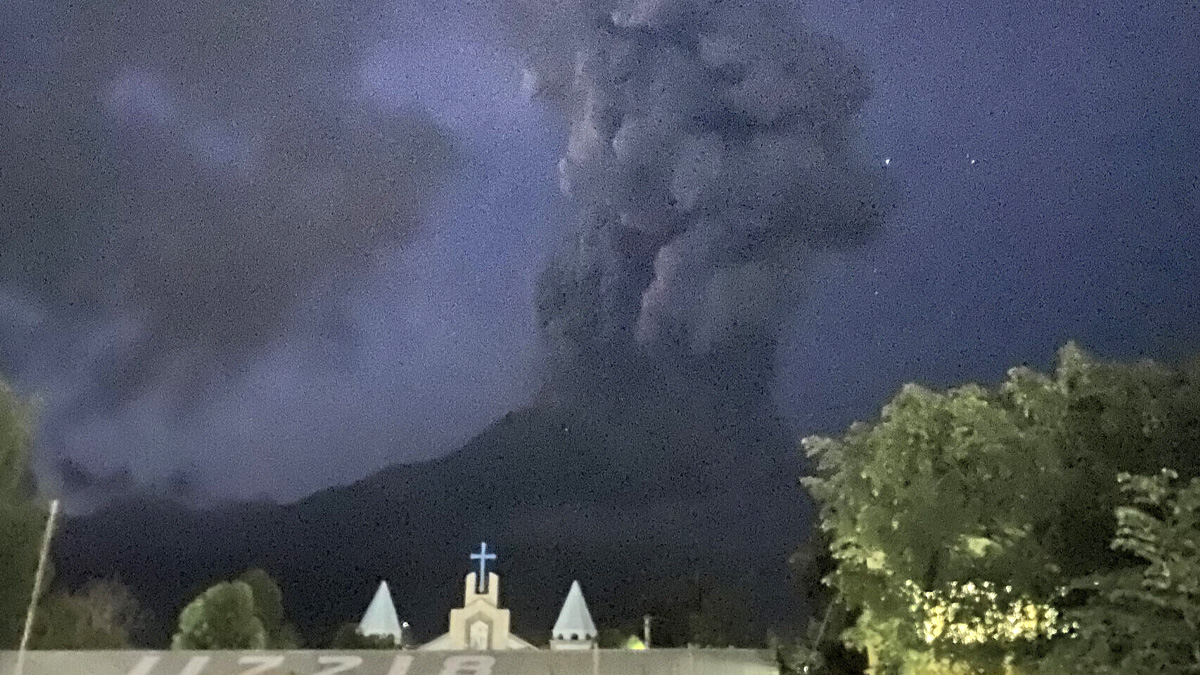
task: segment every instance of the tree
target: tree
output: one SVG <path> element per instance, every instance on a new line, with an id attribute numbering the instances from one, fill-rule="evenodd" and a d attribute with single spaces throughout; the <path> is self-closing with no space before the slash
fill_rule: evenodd
<path id="1" fill-rule="evenodd" d="M 626 624 L 626 628 L 616 627 L 607 627 L 599 629 L 597 639 L 597 647 L 604 649 L 624 649 L 629 643 L 630 637 L 636 637 L 638 631 L 631 622 Z"/>
<path id="2" fill-rule="evenodd" d="M 282 600 L 282 592 L 275 580 L 263 569 L 252 569 L 242 574 L 239 579 L 250 587 L 254 599 L 255 611 L 266 633 L 268 646 L 272 648 L 284 649 L 295 648 L 300 645 L 299 635 L 295 628 L 285 621 L 285 613 Z"/>
<path id="3" fill-rule="evenodd" d="M 867 650 L 883 672 L 901 669 L 911 652 L 927 650 L 929 632 L 919 629 L 928 620 L 924 608 L 914 605 L 915 595 L 946 590 L 956 582 L 981 579 L 1016 587 L 1016 593 L 1047 594 L 1056 582 L 1051 561 L 1035 535 L 1041 520 L 1054 512 L 1052 487 L 1060 472 L 1051 447 L 1052 436 L 1023 430 L 1016 415 L 994 401 L 984 389 L 970 385 L 942 395 L 910 384 L 885 408 L 879 425 L 855 425 L 843 440 L 809 438 L 805 442 L 810 454 L 818 458 L 822 477 L 804 481 L 822 505 L 822 527 L 831 532 L 833 554 L 838 563 L 831 579 L 844 601 L 861 615 L 847 636 L 852 647 Z"/>
<path id="4" fill-rule="evenodd" d="M 1066 614 L 1074 630 L 1070 638 L 1056 641 L 1043 672 L 1067 675 L 1180 675 L 1200 672 L 1200 478 L 1194 478 L 1183 487 L 1176 487 L 1177 472 L 1165 469 L 1155 476 L 1135 477 L 1124 473 L 1120 478 L 1121 490 L 1132 498 L 1132 503 L 1116 509 L 1118 528 L 1112 547 L 1137 557 L 1142 563 L 1081 579 L 1072 588 L 1089 596 L 1085 605 Z"/>
<path id="5" fill-rule="evenodd" d="M 857 620 L 844 636 L 851 646 L 868 651 L 874 673 L 911 671 L 938 663 L 965 664 L 983 671 L 1033 659 L 1065 626 L 1057 611 L 1069 605 L 1057 593 L 1075 576 L 1113 569 L 1122 559 L 1107 546 L 1115 525 L 1112 514 L 1119 498 L 1115 475 L 1174 465 L 1187 475 L 1196 475 L 1200 458 L 1191 450 L 1200 446 L 1200 371 L 1193 367 L 1177 370 L 1149 362 L 1128 365 L 1097 362 L 1071 343 L 1060 350 L 1057 369 L 1051 376 L 1018 367 L 994 390 L 969 384 L 943 393 L 908 384 L 883 410 L 879 422 L 854 425 L 842 439 L 810 437 L 803 444 L 817 463 L 815 475 L 803 481 L 821 506 L 821 527 L 829 533 L 836 569 L 828 578 Z"/>
<path id="6" fill-rule="evenodd" d="M 40 542 L 46 515 L 35 499 L 34 481 L 29 459 L 32 436 L 30 422 L 30 410 L 4 382 L 0 379 L 0 649 L 18 647 L 38 562 Z"/>
<path id="7" fill-rule="evenodd" d="M 197 650 L 220 649 L 261 649 L 267 646 L 267 637 L 261 621 L 256 614 L 253 593 L 249 585 L 241 581 L 219 583 L 208 589 L 183 609 L 179 621 L 179 629 L 172 641 L 172 648 Z"/>
<path id="8" fill-rule="evenodd" d="M 708 579 L 694 581 L 695 606 L 688 614 L 688 645 L 711 648 L 724 647 L 753 647 L 762 646 L 762 640 L 753 635 L 751 627 L 752 619 L 749 609 L 750 603 L 740 590 Z"/>
<path id="9" fill-rule="evenodd" d="M 114 649 L 130 647 L 131 636 L 142 616 L 137 600 L 126 586 L 115 580 L 94 580 L 89 582 L 75 594 L 60 592 L 49 597 L 41 605 L 32 645 L 38 649 Z"/>
<path id="10" fill-rule="evenodd" d="M 783 675 L 861 674 L 867 665 L 865 656 L 861 651 L 847 648 L 840 638 L 842 633 L 854 623 L 856 616 L 848 611 L 832 587 L 825 583 L 825 578 L 836 570 L 836 562 L 830 550 L 830 533 L 817 529 L 812 534 L 789 560 L 796 588 L 803 598 L 809 619 L 804 631 L 798 635 L 772 637 L 770 642 Z"/>
<path id="11" fill-rule="evenodd" d="M 752 606 L 747 588 L 708 575 L 695 574 L 687 576 L 680 576 L 662 585 L 648 602 L 647 609 L 652 618 L 651 647 L 679 648 L 688 646 L 721 647 L 761 647 L 764 641 L 748 608 Z M 642 622 L 635 622 L 627 634 L 641 634 Z"/>

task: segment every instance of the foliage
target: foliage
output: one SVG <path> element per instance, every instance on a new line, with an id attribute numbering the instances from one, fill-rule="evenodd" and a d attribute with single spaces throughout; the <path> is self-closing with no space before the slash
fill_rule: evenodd
<path id="1" fill-rule="evenodd" d="M 346 623 L 340 627 L 334 637 L 330 647 L 336 649 L 364 650 L 383 649 L 398 649 L 395 639 L 391 636 L 364 635 L 359 630 L 358 624 L 352 623 Z"/>
<path id="2" fill-rule="evenodd" d="M 1055 610 L 1060 590 L 1072 577 L 1113 569 L 1121 558 L 1108 547 L 1119 497 L 1114 478 L 1119 472 L 1174 465 L 1189 475 L 1200 473 L 1200 459 L 1191 449 L 1200 446 L 1200 372 L 1195 367 L 1179 371 L 1148 362 L 1129 365 L 1096 362 L 1073 345 L 1065 346 L 1052 376 L 1016 367 L 1000 387 L 989 389 L 969 384 L 943 393 L 908 384 L 884 409 L 878 422 L 854 425 L 842 439 L 812 437 L 803 443 L 817 463 L 816 475 L 803 481 L 821 505 L 821 525 L 829 533 L 836 569 L 828 578 L 857 619 L 844 636 L 850 645 L 870 652 L 875 673 L 903 672 L 949 662 L 983 672 L 1030 661 L 1045 648 L 1046 638 L 1065 628 Z"/>
<path id="3" fill-rule="evenodd" d="M 885 667 L 898 668 L 909 651 L 925 649 L 916 627 L 927 619 L 913 601 L 913 589 L 939 591 L 958 581 L 993 579 L 1032 593 L 1049 591 L 1057 579 L 1051 560 L 1034 535 L 1034 528 L 1055 509 L 1052 487 L 1060 473 L 1048 434 L 1022 429 L 1018 418 L 979 387 L 969 386 L 941 395 L 910 384 L 884 410 L 881 422 L 875 426 L 855 425 L 844 440 L 805 439 L 810 454 L 818 457 L 823 478 L 804 481 L 823 506 L 822 526 L 833 533 L 833 553 L 839 564 L 830 578 L 849 607 L 863 611 L 854 629 L 846 634 L 852 646 L 873 651 Z"/>
<path id="4" fill-rule="evenodd" d="M 695 609 L 687 614 L 688 640 L 689 645 L 708 648 L 761 646 L 761 641 L 750 633 L 751 618 L 747 599 L 732 587 L 716 584 L 698 585 Z"/>
<path id="5" fill-rule="evenodd" d="M 267 647 L 267 637 L 261 621 L 256 614 L 253 591 L 244 581 L 221 582 L 208 589 L 183 609 L 179 621 L 179 629 L 172 641 L 172 649 L 206 650 L 213 649 L 261 649 Z"/>
<path id="6" fill-rule="evenodd" d="M 32 643 L 36 649 L 116 649 L 129 647 L 136 624 L 142 617 L 137 600 L 126 586 L 115 580 L 92 580 L 75 594 L 57 593 L 46 599 L 40 609 Z"/>
<path id="7" fill-rule="evenodd" d="M 694 572 L 687 575 L 678 575 L 664 581 L 643 606 L 643 610 L 651 616 L 651 648 L 682 648 L 690 646 L 717 647 L 763 647 L 764 636 L 749 609 L 752 605 L 751 591 L 746 585 L 705 573 Z M 615 627 L 624 630 L 625 634 L 642 635 L 643 621 L 632 621 Z"/>
<path id="8" fill-rule="evenodd" d="M 1175 485 L 1178 474 L 1166 469 L 1153 477 L 1120 475 L 1121 488 L 1133 502 L 1117 509 L 1118 530 L 1112 548 L 1131 554 L 1142 561 L 1140 566 L 1119 569 L 1080 580 L 1073 588 L 1089 595 L 1086 605 L 1067 614 L 1076 631 L 1072 639 L 1056 641 L 1044 671 L 1064 674 L 1129 675 L 1155 674 L 1168 675 L 1200 672 L 1200 478 L 1193 478 L 1181 488 Z"/>
<path id="9" fill-rule="evenodd" d="M 285 612 L 282 600 L 282 592 L 276 581 L 263 569 L 252 569 L 242 574 L 238 579 L 250 586 L 253 596 L 256 615 L 262 624 L 267 636 L 268 647 L 279 649 L 288 649 L 300 646 L 299 634 L 293 626 L 285 622 Z"/>
<path id="10" fill-rule="evenodd" d="M 40 542 L 47 515 L 34 499 L 34 485 L 30 464 L 31 428 L 29 407 L 0 379 L 0 649 L 18 647 L 38 561 Z"/>
<path id="11" fill-rule="evenodd" d="M 847 648 L 838 637 L 849 625 L 849 615 L 841 603 L 831 601 L 825 605 L 819 616 L 811 619 L 804 634 L 788 638 L 774 637 L 769 641 L 782 675 L 857 675 L 863 672 L 867 664 L 865 656 L 862 652 Z"/>
<path id="12" fill-rule="evenodd" d="M 866 665 L 865 655 L 860 651 L 848 648 L 839 637 L 855 620 L 855 615 L 847 610 L 832 588 L 824 582 L 825 578 L 836 570 L 836 562 L 830 550 L 831 537 L 828 532 L 816 528 L 788 562 L 793 574 L 794 583 L 804 602 L 809 618 L 808 625 L 802 635 L 772 638 L 770 642 L 784 675 L 835 673 L 862 673 Z"/>
<path id="13" fill-rule="evenodd" d="M 605 627 L 599 629 L 597 637 L 597 647 L 604 649 L 625 649 L 631 637 L 636 637 L 636 631 L 629 627 Z"/>

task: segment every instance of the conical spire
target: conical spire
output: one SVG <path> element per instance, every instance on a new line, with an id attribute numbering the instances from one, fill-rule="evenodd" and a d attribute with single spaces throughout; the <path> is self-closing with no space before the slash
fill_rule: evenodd
<path id="1" fill-rule="evenodd" d="M 401 628 L 390 592 L 386 581 L 382 581 L 379 586 L 360 623 L 358 632 L 364 635 L 390 636 L 398 642 L 401 638 Z"/>
<path id="2" fill-rule="evenodd" d="M 594 640 L 597 635 L 597 631 L 585 601 L 579 582 L 574 580 L 552 632 L 553 640 Z"/>

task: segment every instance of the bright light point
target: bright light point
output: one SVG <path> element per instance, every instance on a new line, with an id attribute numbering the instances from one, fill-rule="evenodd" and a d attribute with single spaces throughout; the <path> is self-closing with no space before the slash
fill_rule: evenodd
<path id="1" fill-rule="evenodd" d="M 977 160 L 975 159 L 971 159 L 970 162 L 970 164 L 975 165 L 977 162 Z"/>
<path id="2" fill-rule="evenodd" d="M 891 158 L 885 158 L 883 163 L 885 167 L 890 166 L 891 160 Z"/>

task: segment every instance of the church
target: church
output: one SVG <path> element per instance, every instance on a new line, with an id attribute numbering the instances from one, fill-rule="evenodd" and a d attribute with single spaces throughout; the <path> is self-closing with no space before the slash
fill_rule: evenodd
<path id="1" fill-rule="evenodd" d="M 578 580 L 570 584 L 545 650 L 511 632 L 510 612 L 500 605 L 500 576 L 486 568 L 497 557 L 482 543 L 479 552 L 470 556 L 480 567 L 466 575 L 462 606 L 449 610 L 447 632 L 422 645 L 411 646 L 409 624 L 399 619 L 387 582 L 381 582 L 358 626 L 359 634 L 390 637 L 402 649 L 149 651 L 137 650 L 0 652 L 0 673 L 21 672 L 25 675 L 61 675 L 65 673 L 90 673 L 96 675 L 232 675 L 251 673 L 286 672 L 308 675 L 580 675 L 778 675 L 779 667 L 769 650 L 723 649 L 639 649 L 633 645 L 622 649 L 598 649 L 597 631 Z"/>
<path id="2" fill-rule="evenodd" d="M 421 651 L 484 651 L 537 650 L 536 646 L 511 632 L 510 610 L 502 608 L 500 601 L 500 579 L 498 574 L 487 571 L 487 563 L 496 559 L 496 554 L 488 552 L 486 543 L 481 543 L 479 552 L 470 554 L 471 559 L 479 563 L 479 571 L 468 573 L 465 578 L 463 606 L 449 610 L 448 632 L 415 648 Z M 574 581 L 567 593 L 551 634 L 550 649 L 554 651 L 592 649 L 597 646 L 598 633 L 578 581 Z M 404 644 L 404 632 L 409 624 L 400 622 L 386 580 L 381 582 L 357 629 L 365 636 L 391 637 L 397 644 Z"/>

